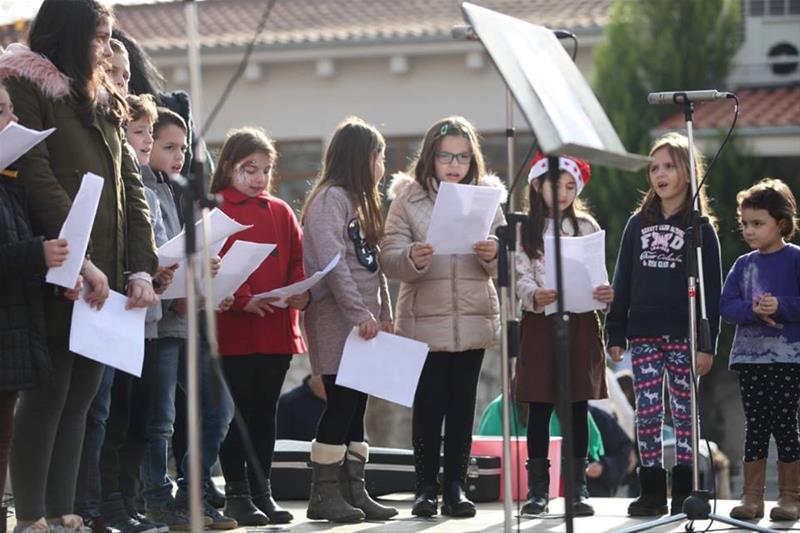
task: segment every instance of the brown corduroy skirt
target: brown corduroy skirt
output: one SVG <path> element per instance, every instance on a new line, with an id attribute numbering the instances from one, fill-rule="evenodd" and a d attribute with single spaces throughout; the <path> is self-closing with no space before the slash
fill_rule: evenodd
<path id="1" fill-rule="evenodd" d="M 556 315 L 545 316 L 544 314 L 525 312 L 521 324 L 521 338 L 520 353 L 516 365 L 516 384 L 515 397 L 517 401 L 556 403 L 557 385 L 554 333 L 553 326 Z M 569 343 L 569 365 L 571 392 L 571 401 L 578 401 L 607 398 L 607 389 L 605 375 L 605 356 L 599 319 L 595 311 L 577 314 L 569 313 L 570 322 Z"/>

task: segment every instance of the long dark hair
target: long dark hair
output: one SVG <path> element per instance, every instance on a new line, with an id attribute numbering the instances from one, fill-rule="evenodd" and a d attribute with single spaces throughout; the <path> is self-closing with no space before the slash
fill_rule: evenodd
<path id="1" fill-rule="evenodd" d="M 124 30 L 117 28 L 113 28 L 112 36 L 122 42 L 128 53 L 131 73 L 131 77 L 129 83 L 129 93 L 134 94 L 150 94 L 157 97 L 166 87 L 166 81 L 152 62 L 147 54 L 135 39 L 131 38 Z"/>
<path id="2" fill-rule="evenodd" d="M 120 125 L 125 115 L 125 102 L 116 93 L 105 80 L 105 73 L 103 69 L 93 67 L 90 55 L 90 46 L 95 37 L 98 25 L 104 17 L 113 23 L 113 13 L 111 8 L 95 0 L 44 0 L 29 30 L 28 41 L 31 50 L 48 58 L 56 68 L 71 79 L 71 94 L 77 105 L 78 116 L 85 125 L 90 124 L 98 109 L 98 98 L 101 87 L 107 92 L 110 98 L 107 112 Z"/>
<path id="3" fill-rule="evenodd" d="M 687 136 L 674 132 L 669 132 L 658 138 L 653 145 L 649 153 L 650 158 L 660 149 L 666 149 L 679 172 L 683 178 L 689 180 L 689 146 Z M 643 225 L 647 226 L 656 224 L 661 214 L 661 200 L 652 187 L 650 179 L 650 164 L 646 169 L 646 177 L 649 186 L 640 203 L 634 212 L 639 215 Z M 710 207 L 708 198 L 704 188 L 701 188 L 698 195 L 698 201 L 701 214 L 707 217 L 712 227 L 716 227 L 716 220 Z M 692 207 L 692 194 L 691 187 L 688 187 L 684 200 L 679 211 L 683 218 L 685 223 L 688 223 Z M 698 181 L 702 178 L 705 168 L 704 158 L 698 149 L 694 146 L 693 153 L 695 164 L 695 174 Z"/>
<path id="4" fill-rule="evenodd" d="M 437 179 L 435 175 L 435 157 L 443 138 L 447 136 L 455 136 L 462 137 L 469 142 L 472 158 L 468 171 L 461 183 L 466 184 L 478 184 L 480 180 L 486 173 L 486 169 L 476 128 L 465 118 L 460 116 L 451 116 L 440 120 L 433 124 L 426 133 L 415 158 L 409 166 L 409 174 L 413 175 L 425 191 L 438 189 Z"/>
<path id="5" fill-rule="evenodd" d="M 524 251 L 532 259 L 541 258 L 544 250 L 544 235 L 546 221 L 551 217 L 544 199 L 542 181 L 548 178 L 546 174 L 540 178 L 538 188 L 532 182 L 528 188 L 528 214 L 526 222 L 522 226 L 521 239 Z M 579 230 L 579 219 L 592 219 L 590 211 L 577 195 L 573 202 L 562 211 L 562 221 L 567 218 L 571 222 L 576 236 Z"/>
<path id="6" fill-rule="evenodd" d="M 357 213 L 368 245 L 377 245 L 382 235 L 384 219 L 378 182 L 381 176 L 374 176 L 374 166 L 375 160 L 385 148 L 385 140 L 378 130 L 357 117 L 349 117 L 337 126 L 328 145 L 320 175 L 307 197 L 304 207 L 304 211 L 323 187 L 339 186 L 348 191 L 357 209 Z"/>

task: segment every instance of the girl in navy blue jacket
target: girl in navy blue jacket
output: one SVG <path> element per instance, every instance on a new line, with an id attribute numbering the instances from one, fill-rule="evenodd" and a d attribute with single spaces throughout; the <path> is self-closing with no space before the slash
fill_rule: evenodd
<path id="1" fill-rule="evenodd" d="M 631 353 L 636 400 L 636 427 L 641 466 L 639 473 L 642 490 L 640 497 L 629 505 L 628 513 L 632 516 L 653 516 L 666 513 L 666 473 L 663 467 L 663 449 L 661 436 L 663 420 L 663 377 L 667 374 L 672 417 L 676 436 L 676 464 L 672 472 L 672 514 L 681 512 L 683 501 L 690 493 L 692 453 L 690 399 L 691 361 L 688 334 L 689 320 L 687 254 L 696 252 L 687 246 L 687 229 L 692 208 L 692 193 L 689 181 L 689 146 L 686 136 L 669 132 L 657 140 L 650 152 L 651 161 L 647 169 L 649 188 L 641 203 L 626 225 L 620 246 L 613 282 L 615 297 L 606 321 L 609 351 L 613 360 L 620 361 L 627 346 Z M 701 224 L 705 304 L 711 331 L 711 345 L 697 353 L 697 375 L 705 375 L 711 367 L 719 329 L 719 299 L 721 287 L 721 273 L 719 243 L 703 189 L 698 195 L 702 212 L 711 222 Z M 703 174 L 703 157 L 695 149 L 694 158 L 698 180 Z"/>

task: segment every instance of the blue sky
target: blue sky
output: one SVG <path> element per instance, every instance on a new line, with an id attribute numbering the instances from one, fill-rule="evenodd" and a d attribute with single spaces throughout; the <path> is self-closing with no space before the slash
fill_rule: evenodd
<path id="1" fill-rule="evenodd" d="M 35 14 L 43 0 L 0 0 L 0 24 L 6 24 L 20 18 L 32 18 Z M 169 0 L 114 0 L 110 1 L 106 0 L 109 4 L 126 4 L 149 3 L 167 1 Z"/>

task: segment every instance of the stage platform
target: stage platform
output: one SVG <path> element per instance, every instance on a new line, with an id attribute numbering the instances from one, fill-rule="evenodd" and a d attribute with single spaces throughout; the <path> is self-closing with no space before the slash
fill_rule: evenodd
<path id="1" fill-rule="evenodd" d="M 410 514 L 412 494 L 398 494 L 379 500 L 383 503 L 399 507 L 400 513 L 395 519 L 384 522 L 366 522 L 349 525 L 335 525 L 322 521 L 310 521 L 305 518 L 306 502 L 300 501 L 279 502 L 294 514 L 296 520 L 285 526 L 271 526 L 240 528 L 232 531 L 236 533 L 262 532 L 267 533 L 280 532 L 307 533 L 325 532 L 346 533 L 366 532 L 373 533 L 403 533 L 410 532 L 443 533 L 503 532 L 503 508 L 500 502 L 478 504 L 478 514 L 472 519 L 454 519 L 440 516 L 430 519 L 415 518 Z M 626 516 L 627 505 L 632 500 L 621 498 L 592 498 L 591 502 L 596 510 L 596 516 L 574 519 L 574 529 L 575 533 L 610 533 L 648 520 L 632 519 Z M 563 519 L 557 514 L 563 510 L 563 500 L 557 499 L 550 504 L 551 514 L 543 518 L 536 519 L 520 518 L 518 531 L 531 532 L 537 531 L 557 533 L 567 531 Z M 772 522 L 766 517 L 758 522 L 761 527 L 774 527 L 777 531 L 800 527 L 800 522 Z M 686 521 L 667 527 L 651 530 L 655 533 L 685 532 Z M 718 500 L 717 512 L 725 517 L 736 502 L 732 500 Z M 709 531 L 741 531 L 720 523 L 713 523 Z M 696 531 L 704 531 L 708 525 L 708 521 L 698 521 L 694 525 Z M 774 502 L 768 502 L 765 509 L 767 516 Z M 516 514 L 512 530 L 517 530 Z M 12 518 L 8 531 L 14 526 Z"/>

